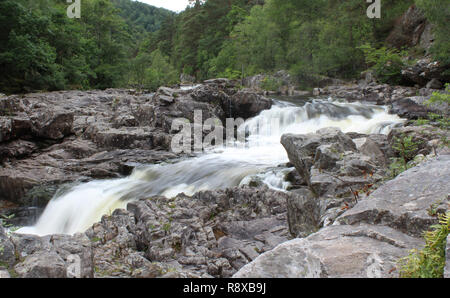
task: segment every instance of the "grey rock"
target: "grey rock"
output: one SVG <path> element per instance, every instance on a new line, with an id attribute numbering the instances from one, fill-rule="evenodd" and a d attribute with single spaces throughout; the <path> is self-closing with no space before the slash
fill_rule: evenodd
<path id="1" fill-rule="evenodd" d="M 412 140 L 418 147 L 417 151 L 412 153 L 413 155 L 420 154 L 427 155 L 434 152 L 434 150 L 443 145 L 442 140 L 444 138 L 450 138 L 450 132 L 428 125 L 423 125 L 421 126 L 407 126 L 403 127 L 395 128 L 389 133 L 388 138 L 388 142 L 390 147 L 392 148 L 396 141 L 396 139 L 401 139 L 404 137 L 408 137 L 412 136 Z M 436 140 L 438 142 L 430 142 Z"/>
<path id="2" fill-rule="evenodd" d="M 443 85 L 440 81 L 436 79 L 433 79 L 426 84 L 426 88 L 431 89 L 440 89 L 444 86 Z"/>
<path id="3" fill-rule="evenodd" d="M 450 156 L 444 155 L 436 159 L 422 164 L 403 173 L 393 180 L 389 181 L 380 187 L 369 196 L 361 201 L 352 209 L 345 213 L 337 219 L 338 224 L 353 225 L 361 223 L 377 224 L 389 226 L 409 235 L 420 237 L 424 231 L 429 230 L 430 226 L 437 223 L 436 217 L 432 216 L 429 211 L 433 208 L 440 212 L 445 212 L 449 200 L 450 186 L 447 182 L 447 178 L 450 174 Z"/>
<path id="4" fill-rule="evenodd" d="M 5 231 L 1 225 L 1 221 L 0 224 L 0 264 L 2 265 L 4 264 L 10 266 L 14 265 L 15 261 L 15 249 L 13 244 L 9 239 Z"/>
<path id="5" fill-rule="evenodd" d="M 260 256 L 254 261 L 244 267 L 232 277 L 237 278 L 340 278 L 344 277 L 353 278 L 381 278 L 394 277 L 398 276 L 397 263 L 398 259 L 407 255 L 410 249 L 423 246 L 422 240 L 408 236 L 392 228 L 380 226 L 362 224 L 358 226 L 331 226 L 322 229 L 318 232 L 306 238 L 292 240 L 279 245 L 275 249 Z"/>
<path id="6" fill-rule="evenodd" d="M 24 262 L 18 264 L 13 268 L 20 278 L 67 278 L 67 268 L 65 263 L 63 259 L 54 251 L 39 251 L 27 257 Z"/>
<path id="7" fill-rule="evenodd" d="M 418 104 L 409 98 L 402 98 L 392 102 L 390 112 L 398 115 L 403 118 L 406 118 L 416 120 L 420 118 L 427 118 L 428 114 L 433 111 L 426 106 Z"/>
<path id="8" fill-rule="evenodd" d="M 272 101 L 269 99 L 254 93 L 244 90 L 242 90 L 237 92 L 237 93 L 230 97 L 230 102 L 232 111 L 235 118 L 240 118 L 247 119 L 258 115 L 262 110 L 270 109 L 272 105 Z"/>
<path id="9" fill-rule="evenodd" d="M 287 214 L 290 234 L 295 237 L 305 237 L 310 234 L 317 231 L 319 228 L 320 217 L 324 211 L 324 207 L 321 203 L 321 200 L 313 195 L 310 190 L 306 189 L 295 190 L 296 196 L 292 196 L 287 199 Z"/>
<path id="10" fill-rule="evenodd" d="M 11 277 L 8 271 L 6 270 L 4 270 L 0 269 L 0 279 L 7 278 L 11 278 Z"/>

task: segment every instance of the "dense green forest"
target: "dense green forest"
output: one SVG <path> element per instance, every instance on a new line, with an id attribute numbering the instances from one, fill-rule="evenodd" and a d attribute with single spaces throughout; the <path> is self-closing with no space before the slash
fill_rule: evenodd
<path id="1" fill-rule="evenodd" d="M 372 64 L 388 59 L 401 63 L 401 57 L 409 52 L 420 53 L 420 49 L 388 49 L 384 44 L 395 23 L 411 4 L 415 4 L 423 10 L 434 27 L 435 39 L 431 54 L 443 63 L 450 64 L 450 35 L 448 23 L 450 16 L 450 6 L 447 0 L 382 0 L 381 19 L 369 19 L 366 14 L 368 5 L 365 0 L 209 0 L 205 1 L 193 0 L 190 7 L 178 15 L 140 3 L 128 0 L 82 0 L 82 15 L 80 19 L 69 19 L 66 15 L 67 4 L 63 1 L 51 0 L 0 0 L 0 68 L 0 92 L 21 92 L 35 90 L 52 90 L 72 88 L 100 88 L 138 86 L 154 89 L 163 84 L 175 84 L 181 73 L 192 75 L 198 80 L 214 77 L 239 78 L 259 73 L 270 73 L 282 69 L 288 70 L 300 83 L 311 84 L 320 76 L 352 78 Z M 389 69 L 384 79 L 396 83 L 395 78 L 390 76 L 397 70 Z"/>

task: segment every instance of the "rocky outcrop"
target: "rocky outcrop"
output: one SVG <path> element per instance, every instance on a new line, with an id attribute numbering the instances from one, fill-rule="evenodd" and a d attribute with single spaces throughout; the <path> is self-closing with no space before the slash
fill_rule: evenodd
<path id="1" fill-rule="evenodd" d="M 200 192 L 191 197 L 182 194 L 172 199 L 157 197 L 132 202 L 128 204 L 127 210 L 118 209 L 110 215 L 106 215 L 83 234 L 70 235 L 52 235 L 41 237 L 31 235 L 13 234 L 9 236 L 1 234 L 0 243 L 8 245 L 0 256 L 7 260 L 6 267 L 18 277 L 151 277 L 229 277 L 261 254 L 270 250 L 289 239 L 286 214 L 286 202 L 293 199 L 296 195 L 270 190 L 266 187 L 260 188 L 243 187 L 225 190 Z"/>
<path id="2" fill-rule="evenodd" d="M 134 90 L 110 89 L 103 91 L 67 91 L 8 96 L 0 98 L 0 161 L 3 165 L 0 169 L 0 201 L 5 200 L 15 203 L 17 207 L 24 206 L 43 207 L 53 195 L 56 185 L 98 178 L 114 178 L 130 174 L 133 167 L 140 164 L 152 164 L 182 156 L 170 152 L 172 137 L 178 131 L 172 131 L 172 121 L 177 118 L 185 118 L 194 123 L 195 110 L 203 112 L 201 121 L 210 118 L 218 118 L 224 122 L 226 117 L 253 117 L 263 110 L 271 107 L 271 101 L 250 91 L 237 91 L 234 81 L 223 79 L 215 79 L 190 88 L 185 87 L 177 89 L 162 87 L 154 94 L 140 94 Z M 42 187 L 44 195 L 29 192 L 37 187 Z M 43 189 L 49 186 L 50 191 Z"/>
<path id="3" fill-rule="evenodd" d="M 14 244 L 18 258 L 16 265 L 12 268 L 18 277 L 27 278 L 89 278 L 94 276 L 93 265 L 93 252 L 90 241 L 85 234 L 77 234 L 73 236 L 63 235 L 56 235 L 41 237 L 30 235 L 13 234 L 10 239 Z"/>
<path id="4" fill-rule="evenodd" d="M 378 135 L 345 134 L 335 128 L 325 128 L 311 134 L 303 135 L 283 135 L 281 141 L 287 152 L 290 161 L 302 178 L 293 191 L 300 196 L 288 200 L 288 219 L 291 234 L 295 237 L 304 237 L 316 231 L 321 227 L 331 225 L 338 216 L 357 202 L 359 198 L 370 194 L 386 173 L 387 159 L 392 153 L 386 136 Z"/>
<path id="5" fill-rule="evenodd" d="M 402 70 L 402 76 L 405 82 L 405 83 L 416 84 L 420 86 L 427 86 L 427 88 L 435 89 L 439 89 L 443 87 L 443 82 L 450 82 L 450 77 L 444 71 L 448 68 L 437 61 L 434 61 L 430 58 L 424 58 L 419 60 L 412 65 Z"/>
<path id="6" fill-rule="evenodd" d="M 243 278 L 276 277 L 288 277 L 292 278 L 311 277 L 397 277 L 399 273 L 398 260 L 407 255 L 411 249 L 420 249 L 424 244 L 421 233 L 437 222 L 436 213 L 446 212 L 450 201 L 448 196 L 450 189 L 446 179 L 450 173 L 450 156 L 444 155 L 405 172 L 395 179 L 380 187 L 368 197 L 363 199 L 354 207 L 338 217 L 335 224 L 322 229 L 306 238 L 291 240 L 260 256 L 255 260 L 241 269 L 234 277 Z"/>
<path id="7" fill-rule="evenodd" d="M 386 40 L 387 43 L 400 49 L 404 47 L 412 47 L 420 44 L 422 37 L 424 33 L 425 29 L 429 24 L 425 16 L 421 10 L 414 5 L 412 5 L 405 13 L 396 23 L 394 26 L 394 28 Z"/>

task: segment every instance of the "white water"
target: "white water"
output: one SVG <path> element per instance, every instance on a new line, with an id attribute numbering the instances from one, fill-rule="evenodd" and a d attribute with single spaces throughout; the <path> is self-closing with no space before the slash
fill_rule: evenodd
<path id="1" fill-rule="evenodd" d="M 221 189 L 248 183 L 255 176 L 273 189 L 286 189 L 290 184 L 283 180 L 288 169 L 278 166 L 288 162 L 287 154 L 280 143 L 281 136 L 286 133 L 304 134 L 313 132 L 325 127 L 337 127 L 346 132 L 373 133 L 388 133 L 392 127 L 404 121 L 397 116 L 388 114 L 386 108 L 359 104 L 342 103 L 320 100 L 315 100 L 303 106 L 298 106 L 289 102 L 276 101 L 272 109 L 264 111 L 258 116 L 247 121 L 244 128 L 250 132 L 246 146 L 211 148 L 203 155 L 173 163 L 137 167 L 129 177 L 121 179 L 94 181 L 78 185 L 63 194 L 58 194 L 51 200 L 35 226 L 22 228 L 18 233 L 28 233 L 40 235 L 57 234 L 72 234 L 86 230 L 94 223 L 99 221 L 103 215 L 112 213 L 116 208 L 125 208 L 129 201 L 158 195 L 173 197 L 183 192 L 189 196 L 201 190 Z"/>

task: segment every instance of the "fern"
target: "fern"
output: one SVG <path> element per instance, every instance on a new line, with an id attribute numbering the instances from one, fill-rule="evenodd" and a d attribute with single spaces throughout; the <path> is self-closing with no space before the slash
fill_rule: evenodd
<path id="1" fill-rule="evenodd" d="M 439 224 L 432 226 L 432 230 L 425 233 L 424 238 L 426 243 L 424 248 L 421 250 L 412 250 L 409 255 L 399 261 L 401 265 L 400 277 L 405 278 L 442 278 L 445 265 L 445 258 L 446 240 L 448 236 L 450 228 L 450 212 L 446 212 L 448 213 L 439 215 Z"/>

